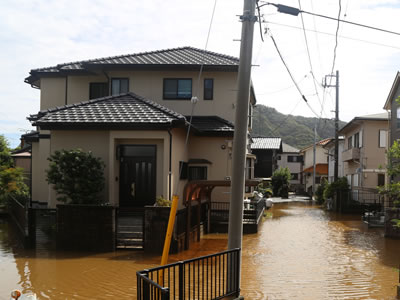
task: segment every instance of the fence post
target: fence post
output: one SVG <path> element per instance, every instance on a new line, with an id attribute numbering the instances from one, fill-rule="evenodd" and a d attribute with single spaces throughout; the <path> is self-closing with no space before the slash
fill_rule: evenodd
<path id="1" fill-rule="evenodd" d="M 185 276 L 184 271 L 185 273 L 184 266 L 184 262 L 180 261 L 179 264 L 179 279 L 178 286 L 179 296 L 179 300 L 183 300 L 185 299 L 184 294 L 185 283 L 184 278 L 185 280 Z"/>
<path id="2" fill-rule="evenodd" d="M 240 253 L 241 249 L 239 247 L 236 252 L 235 250 L 236 257 L 236 261 L 235 266 L 236 270 L 235 271 L 236 275 L 236 279 L 235 286 L 236 294 L 235 292 L 236 297 L 239 297 L 240 295 L 240 261 L 241 257 Z"/>
<path id="3" fill-rule="evenodd" d="M 31 248 L 35 248 L 36 244 L 36 211 L 32 208 L 28 208 L 28 215 L 27 213 L 28 219 L 28 243 L 28 247 Z"/>
<path id="4" fill-rule="evenodd" d="M 143 280 L 142 279 L 143 284 L 142 291 L 143 299 L 145 300 L 150 299 L 150 285 L 147 281 Z M 141 273 L 144 275 L 148 278 L 149 271 L 147 270 L 145 270 Z"/>
<path id="5" fill-rule="evenodd" d="M 170 300 L 170 297 L 169 288 L 162 288 L 162 291 L 161 300 Z"/>

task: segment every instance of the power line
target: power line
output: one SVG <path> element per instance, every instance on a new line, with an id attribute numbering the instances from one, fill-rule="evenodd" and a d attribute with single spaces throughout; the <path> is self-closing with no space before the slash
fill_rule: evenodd
<path id="1" fill-rule="evenodd" d="M 366 40 L 349 37 L 348 36 L 338 35 L 338 37 L 355 41 L 365 43 L 374 45 L 379 46 L 391 48 L 395 49 L 400 50 L 400 47 L 398 47 L 391 45 L 374 42 Z M 290 28 L 301 30 L 304 30 L 300 27 L 299 27 L 291 25 L 279 23 L 275 22 L 267 21 L 264 23 L 270 24 L 287 27 Z M 307 31 L 313 32 L 317 33 L 331 36 L 335 36 L 336 35 L 331 33 L 319 31 L 311 29 L 304 29 Z"/>
<path id="2" fill-rule="evenodd" d="M 333 61 L 331 70 L 330 74 L 333 74 L 334 69 L 336 61 L 337 48 L 338 44 L 338 33 L 340 24 L 341 6 L 341 0 L 339 0 L 339 6 L 338 19 L 336 31 L 335 36 L 335 45 L 334 50 Z M 329 85 L 331 85 L 332 77 L 330 77 L 330 81 Z"/>
<path id="3" fill-rule="evenodd" d="M 314 77 L 313 67 L 311 59 L 311 57 L 309 49 L 307 37 L 305 29 L 304 20 L 302 15 L 301 14 L 301 19 L 303 30 L 306 47 L 308 58 L 309 63 L 310 65 L 310 69 L 312 77 Z M 313 81 L 314 89 L 315 89 L 317 97 L 321 107 L 321 116 L 322 114 L 323 108 L 323 104 L 322 104 L 314 79 Z M 302 1 L 298 0 L 299 6 L 301 10 L 301 2 Z"/>
<path id="4" fill-rule="evenodd" d="M 306 98 L 302 92 L 301 91 L 298 85 L 288 67 L 280 51 L 272 34 L 270 30 L 268 29 L 266 29 L 270 36 L 272 40 L 276 50 L 288 73 L 296 87 L 302 98 L 312 112 L 319 118 L 319 116 L 313 109 L 308 102 Z"/>
<path id="5" fill-rule="evenodd" d="M 400 36 L 400 33 L 380 28 L 363 24 L 344 20 L 339 18 L 335 18 L 310 12 L 305 11 L 297 9 L 298 8 L 278 4 L 266 2 L 262 2 L 265 4 L 259 6 L 260 8 L 266 5 L 272 5 L 278 8 L 278 11 L 284 13 L 288 13 L 288 14 L 297 16 L 300 13 L 304 13 L 336 21 L 346 23 L 357 26 L 362 27 L 369 29 L 375 30 Z"/>

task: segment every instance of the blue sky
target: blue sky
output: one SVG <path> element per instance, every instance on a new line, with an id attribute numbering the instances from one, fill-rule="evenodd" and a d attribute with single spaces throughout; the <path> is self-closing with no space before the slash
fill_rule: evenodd
<path id="1" fill-rule="evenodd" d="M 0 76 L 0 134 L 5 134 L 14 148 L 19 142 L 18 136 L 33 128 L 25 117 L 38 112 L 40 92 L 23 82 L 30 69 L 78 60 L 184 46 L 204 48 L 214 0 L 192 1 L 175 0 L 163 1 L 124 1 L 96 0 L 68 1 L 64 0 L 52 1 L 39 0 L 33 1 L 18 0 L 3 2 L 0 14 L 0 42 L 2 49 L 0 53 L 0 62 L 2 69 Z M 340 23 L 335 70 L 340 70 L 340 118 L 349 122 L 354 116 L 383 112 L 382 108 L 399 66 L 400 56 L 400 36 L 363 29 Z M 306 31 L 315 81 L 311 73 L 302 27 L 301 18 L 277 13 L 273 6 L 262 7 L 265 23 L 274 37 L 292 73 L 313 109 L 324 117 L 333 118 L 335 92 L 332 88 L 324 91 L 320 85 L 322 78 L 331 72 L 335 40 L 333 36 L 312 32 L 317 31 L 335 34 L 337 22 L 307 15 L 303 15 L 305 28 L 314 31 Z M 252 75 L 258 102 L 275 108 L 282 113 L 291 113 L 296 115 L 313 116 L 311 110 L 305 105 L 278 56 L 269 36 L 262 43 L 256 26 L 254 42 L 253 64 L 258 65 L 254 67 Z M 210 50 L 239 57 L 239 43 L 233 40 L 240 38 L 241 27 L 237 16 L 242 13 L 243 0 L 218 0 L 208 46 Z M 400 13 L 399 1 L 343 0 L 341 17 L 347 20 L 396 31 L 398 27 L 396 21 Z M 301 5 L 303 10 L 334 17 L 338 16 L 338 1 L 322 1 L 302 0 Z M 297 7 L 299 0 L 284 0 L 276 2 Z M 387 47 L 375 44 L 384 44 L 392 47 Z M 318 87 L 316 92 L 313 79 Z"/>

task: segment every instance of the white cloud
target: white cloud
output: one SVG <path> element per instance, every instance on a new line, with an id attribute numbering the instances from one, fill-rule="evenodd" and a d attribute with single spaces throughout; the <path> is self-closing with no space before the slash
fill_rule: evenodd
<path id="1" fill-rule="evenodd" d="M 116 2 L 111 0 L 53 1 L 38 0 L 34 1 L 21 0 L 4 3 L 0 12 L 0 39 L 2 47 L 0 58 L 2 69 L 0 76 L 0 132 L 18 133 L 19 128 L 29 128 L 29 123 L 25 120 L 27 116 L 39 110 L 39 93 L 23 82 L 30 69 L 72 61 L 188 45 L 200 48 L 204 47 L 214 1 L 153 0 L 144 2 L 124 0 Z M 381 111 L 398 68 L 399 49 L 385 47 L 339 37 L 338 43 L 336 69 L 340 70 L 340 117 L 347 121 L 358 115 Z M 302 101 L 288 74 L 278 56 L 270 38 L 265 36 L 265 43 L 261 44 L 258 27 L 256 23 L 254 43 L 254 63 L 261 66 L 253 68 L 253 80 L 259 103 L 274 107 L 281 112 L 312 116 L 312 112 Z M 290 69 L 314 110 L 320 111 L 320 101 L 324 103 L 324 116 L 332 117 L 334 93 L 333 88 L 328 89 L 330 96 L 323 97 L 323 89 L 318 87 L 321 100 L 316 97 L 302 30 L 274 24 L 268 24 Z M 237 16 L 242 13 L 243 1 L 218 0 L 216 12 L 208 46 L 210 50 L 235 56 L 239 56 L 239 43 L 232 40 L 240 38 L 241 26 Z M 400 11 L 398 1 L 342 0 L 342 18 L 347 20 L 396 31 L 395 21 Z M 322 77 L 330 73 L 332 67 L 334 36 L 307 31 L 307 35 L 315 77 L 320 85 Z M 400 37 L 341 23 L 338 35 L 389 45 L 400 48 Z M 338 0 L 318 1 L 302 0 L 301 5 L 303 10 L 333 17 L 338 15 Z M 302 28 L 301 18 L 278 13 L 273 6 L 264 6 L 262 11 L 268 21 Z M 306 29 L 335 34 L 337 22 L 303 14 Z M 297 8 L 298 0 L 276 1 Z"/>

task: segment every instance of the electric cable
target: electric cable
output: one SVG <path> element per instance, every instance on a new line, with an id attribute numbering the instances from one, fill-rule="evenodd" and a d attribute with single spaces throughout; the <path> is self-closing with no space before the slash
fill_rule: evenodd
<path id="1" fill-rule="evenodd" d="M 188 144 L 190 132 L 191 129 L 194 112 L 195 107 L 198 99 L 197 96 L 193 96 L 191 101 L 192 105 L 191 106 L 191 112 L 186 133 L 186 135 L 184 147 L 184 153 L 187 154 L 188 152 Z M 213 6 L 211 18 L 208 31 L 204 48 L 204 57 L 206 54 L 205 52 L 207 49 L 210 35 L 213 22 L 217 3 L 218 0 L 214 0 L 214 6 Z M 202 63 L 200 67 L 197 83 L 197 86 L 196 93 L 199 93 L 201 76 L 203 71 L 204 63 Z M 182 172 L 183 168 L 183 164 L 181 164 L 179 168 L 179 175 L 177 179 L 176 187 L 175 192 L 176 193 L 179 191 L 180 179 Z M 171 173 L 170 176 L 172 175 Z"/>
<path id="2" fill-rule="evenodd" d="M 338 40 L 338 33 L 340 24 L 341 6 L 341 0 L 338 0 L 339 6 L 338 19 L 336 31 L 335 36 L 335 44 L 333 57 L 333 61 L 331 70 L 330 74 L 333 75 L 334 67 L 335 69 L 336 59 L 337 52 Z M 331 85 L 332 77 L 331 75 L 329 85 Z"/>
<path id="3" fill-rule="evenodd" d="M 301 19 L 303 30 L 306 48 L 308 59 L 310 67 L 310 70 L 312 77 L 316 77 L 314 75 L 312 62 L 308 42 L 306 33 L 305 28 L 303 16 L 301 14 Z M 317 97 L 321 107 L 321 116 L 322 114 L 323 106 L 319 95 L 317 87 L 313 79 L 314 90 L 315 89 Z M 300 10 L 301 8 L 301 0 L 298 0 L 299 6 Z"/>
<path id="4" fill-rule="evenodd" d="M 360 39 L 355 38 L 341 35 L 338 35 L 338 37 L 355 41 L 365 43 L 374 45 L 379 46 L 391 48 L 395 49 L 400 50 L 400 47 L 397 47 L 392 45 L 384 44 L 366 40 Z M 264 23 L 269 24 L 271 24 L 286 27 L 300 30 L 304 30 L 300 27 L 294 26 L 292 25 L 284 24 L 276 22 L 267 21 Z M 307 31 L 313 32 L 317 33 L 331 36 L 335 36 L 336 35 L 331 33 L 310 29 L 304 29 Z"/>
<path id="5" fill-rule="evenodd" d="M 270 29 L 267 29 L 267 31 L 272 40 L 276 50 L 289 75 L 296 87 L 301 96 L 301 97 L 307 105 L 311 111 L 315 114 L 318 119 L 319 117 L 319 116 L 314 110 L 308 102 L 308 101 L 300 89 L 300 88 L 294 78 L 283 57 L 279 49 Z"/>

